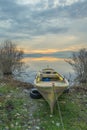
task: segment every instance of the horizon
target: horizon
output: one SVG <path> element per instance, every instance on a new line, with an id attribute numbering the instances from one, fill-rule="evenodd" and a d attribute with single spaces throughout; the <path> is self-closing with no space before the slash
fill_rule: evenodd
<path id="1" fill-rule="evenodd" d="M 59 59 L 57 60 L 61 59 L 59 60 L 68 58 L 72 57 L 72 55 L 73 51 L 61 51 L 59 52 L 47 53 L 43 53 L 39 52 L 38 54 L 38 52 L 32 53 L 24 53 L 23 58 L 27 58 L 25 59 L 30 58 L 36 58 L 41 60 L 44 59 L 42 60 L 47 59 L 49 60 L 49 58 L 51 58 L 50 61 L 52 59 L 56 60 Z"/>

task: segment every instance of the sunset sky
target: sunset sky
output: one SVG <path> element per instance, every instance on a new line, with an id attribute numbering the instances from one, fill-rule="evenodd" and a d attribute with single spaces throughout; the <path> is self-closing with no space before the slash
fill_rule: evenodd
<path id="1" fill-rule="evenodd" d="M 19 47 L 23 48 L 26 53 L 40 53 L 45 54 L 54 53 L 64 51 L 68 51 L 77 50 L 83 47 L 87 47 L 87 0 L 0 0 L 0 42 L 2 42 L 7 39 L 14 41 Z"/>

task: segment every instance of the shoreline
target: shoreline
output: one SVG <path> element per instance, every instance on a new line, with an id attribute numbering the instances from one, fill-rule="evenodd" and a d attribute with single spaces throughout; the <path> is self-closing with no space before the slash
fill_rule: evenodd
<path id="1" fill-rule="evenodd" d="M 34 85 L 30 83 L 25 82 L 15 79 L 11 76 L 7 76 L 3 77 L 1 80 L 0 78 L 0 83 L 10 84 L 11 86 L 20 87 L 28 89 L 30 89 L 34 87 Z"/>
<path id="2" fill-rule="evenodd" d="M 12 85 L 16 87 L 20 87 L 28 89 L 34 88 L 34 85 L 31 83 L 22 81 L 15 79 L 11 76 L 5 76 L 2 78 L 0 78 L 0 83 L 3 83 Z M 75 85 L 74 83 L 72 88 L 71 86 L 70 89 L 72 92 L 73 90 L 76 91 L 82 91 L 87 92 L 87 84 L 79 85 Z"/>

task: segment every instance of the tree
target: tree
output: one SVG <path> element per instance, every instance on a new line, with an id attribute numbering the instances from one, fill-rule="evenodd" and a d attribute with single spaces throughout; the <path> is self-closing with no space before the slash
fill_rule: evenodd
<path id="1" fill-rule="evenodd" d="M 23 63 L 22 64 L 21 60 L 23 57 L 23 51 L 22 50 L 17 48 L 16 44 L 15 44 L 11 41 L 9 40 L 4 41 L 2 44 L 1 42 L 0 49 L 0 71 L 5 75 L 11 75 L 14 70 L 16 69 L 20 69 L 21 68 Z"/>
<path id="2" fill-rule="evenodd" d="M 73 52 L 72 56 L 69 60 L 65 61 L 68 62 L 73 68 L 76 74 L 76 78 L 78 82 L 79 80 L 79 83 L 87 83 L 87 49 L 83 48 L 81 49 L 77 52 L 75 52 L 77 53 Z"/>

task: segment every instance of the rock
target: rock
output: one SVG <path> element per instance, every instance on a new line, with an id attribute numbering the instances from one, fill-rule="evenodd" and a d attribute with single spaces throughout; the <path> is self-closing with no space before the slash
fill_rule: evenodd
<path id="1" fill-rule="evenodd" d="M 59 127 L 60 125 L 61 124 L 57 122 L 56 125 L 57 126 Z"/>
<path id="2" fill-rule="evenodd" d="M 2 92 L 1 94 L 0 92 L 0 97 L 3 96 Z"/>
<path id="3" fill-rule="evenodd" d="M 29 94 L 31 92 L 27 89 L 22 90 L 24 91 L 24 92 Z"/>
<path id="4" fill-rule="evenodd" d="M 40 130 L 40 127 L 38 126 L 36 126 L 36 130 Z"/>
<path id="5" fill-rule="evenodd" d="M 50 117 L 53 117 L 53 115 L 50 115 Z"/>

